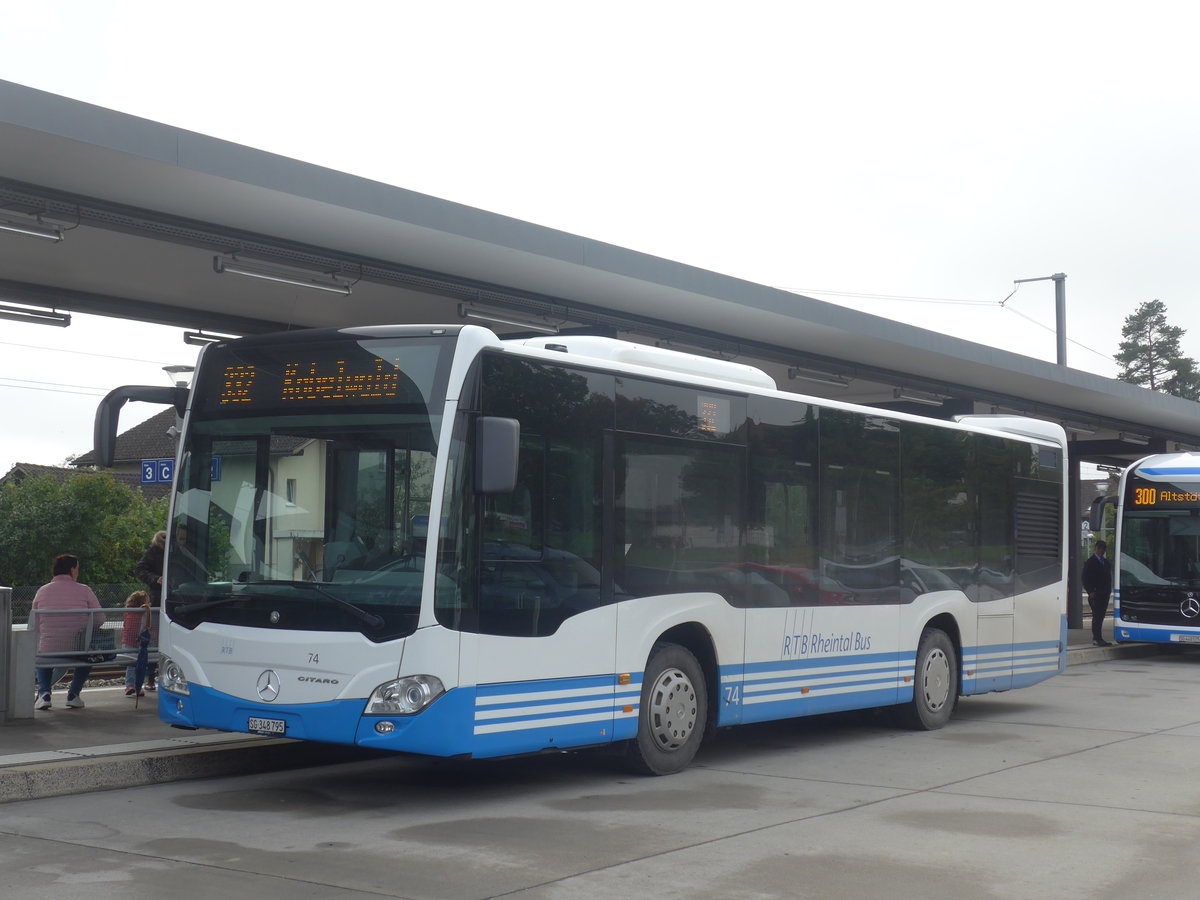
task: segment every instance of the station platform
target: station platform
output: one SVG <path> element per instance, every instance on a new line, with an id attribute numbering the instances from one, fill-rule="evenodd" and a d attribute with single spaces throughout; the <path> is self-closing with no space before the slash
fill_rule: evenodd
<path id="1" fill-rule="evenodd" d="M 158 693 L 147 693 L 136 706 L 133 698 L 125 696 L 123 686 L 84 686 L 85 709 L 67 709 L 65 685 L 54 692 L 52 709 L 33 713 L 35 718 L 0 727 L 0 803 L 131 786 L 256 771 L 271 771 L 326 763 L 378 758 L 381 753 L 350 747 L 207 730 L 186 731 L 161 723 L 157 714 Z M 1107 647 L 1093 647 L 1089 622 L 1085 619 L 1084 628 L 1068 631 L 1068 666 L 1110 659 L 1152 655 L 1170 651 L 1162 644 L 1117 644 Z M 1105 638 L 1111 641 L 1111 623 L 1105 622 Z"/>

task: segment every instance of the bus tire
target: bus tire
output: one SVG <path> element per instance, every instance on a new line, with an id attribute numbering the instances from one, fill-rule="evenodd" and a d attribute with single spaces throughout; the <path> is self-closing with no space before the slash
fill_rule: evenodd
<path id="1" fill-rule="evenodd" d="M 682 770 L 692 761 L 702 741 L 707 719 L 707 689 L 704 674 L 695 656 L 682 646 L 669 643 L 656 643 L 652 649 L 645 669 L 641 693 L 637 734 L 629 747 L 629 760 L 635 771 L 650 775 L 668 775 Z"/>
<path id="2" fill-rule="evenodd" d="M 958 700 L 959 667 L 953 642 L 943 630 L 928 627 L 923 632 L 919 642 L 915 662 L 913 699 L 899 708 L 901 724 L 916 730 L 933 730 L 941 728 L 949 721 Z"/>

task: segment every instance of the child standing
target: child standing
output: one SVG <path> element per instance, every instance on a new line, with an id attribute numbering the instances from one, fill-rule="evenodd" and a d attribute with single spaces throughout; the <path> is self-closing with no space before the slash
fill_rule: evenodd
<path id="1" fill-rule="evenodd" d="M 141 633 L 151 628 L 151 609 L 149 596 L 146 591 L 135 591 L 126 599 L 122 638 L 123 649 L 135 654 L 139 651 Z M 125 696 L 143 697 L 145 692 L 136 683 L 136 665 L 129 665 L 126 670 L 125 679 Z M 154 690 L 154 668 L 148 669 L 147 689 Z"/>

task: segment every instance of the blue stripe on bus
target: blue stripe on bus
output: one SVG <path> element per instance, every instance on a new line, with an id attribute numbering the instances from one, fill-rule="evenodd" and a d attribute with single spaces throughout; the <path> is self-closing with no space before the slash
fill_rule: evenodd
<path id="1" fill-rule="evenodd" d="M 759 722 L 895 704 L 912 696 L 912 684 L 904 686 L 894 682 L 887 687 L 841 692 L 817 691 L 801 696 L 793 693 L 780 699 L 762 703 L 744 704 L 741 709 L 741 723 Z"/>
<path id="2" fill-rule="evenodd" d="M 765 721 L 897 703 L 906 689 L 911 697 L 911 685 L 904 685 L 902 673 L 911 673 L 916 657 L 912 652 L 887 652 L 768 661 L 722 667 L 720 673 L 721 688 L 716 723 L 721 726 L 739 723 Z"/>
<path id="3" fill-rule="evenodd" d="M 631 737 L 635 734 L 640 703 L 641 677 L 640 673 L 631 676 L 629 684 L 620 684 L 617 674 L 482 685 L 477 688 L 472 717 L 473 755 L 480 757 L 505 755 L 542 749 L 591 745 Z"/>
<path id="4" fill-rule="evenodd" d="M 1139 642 L 1172 643 L 1188 645 L 1200 645 L 1200 627 L 1194 627 L 1161 625 L 1153 627 L 1123 621 L 1118 618 L 1114 623 L 1114 637 L 1121 642 Z"/>
<path id="5" fill-rule="evenodd" d="M 810 695 L 815 691 L 819 694 L 841 692 L 846 688 L 859 688 L 878 685 L 886 685 L 894 687 L 899 683 L 895 673 L 885 673 L 884 677 L 859 680 L 837 680 L 823 681 L 815 685 L 808 683 L 802 684 L 798 681 L 793 684 L 785 684 L 774 687 L 760 687 L 747 684 L 744 688 L 744 704 L 750 705 L 760 703 L 771 702 L 779 697 Z"/>
<path id="6" fill-rule="evenodd" d="M 837 656 L 811 657 L 745 664 L 744 669 L 748 673 L 850 665 L 863 665 L 883 663 L 912 662 L 916 659 L 913 651 L 901 651 L 899 652 L 846 654 Z"/>
<path id="7" fill-rule="evenodd" d="M 1173 467 L 1145 467 L 1138 470 L 1139 474 L 1155 476 L 1196 475 L 1200 475 L 1200 467 L 1192 466 L 1181 466 Z"/>
<path id="8" fill-rule="evenodd" d="M 989 645 L 973 648 L 964 648 L 961 675 L 963 695 L 980 694 L 995 690 L 1034 684 L 1062 671 L 1065 667 L 1066 620 L 1064 615 L 1060 627 L 1060 641 L 1045 641 L 1027 642 L 1010 645 Z"/>

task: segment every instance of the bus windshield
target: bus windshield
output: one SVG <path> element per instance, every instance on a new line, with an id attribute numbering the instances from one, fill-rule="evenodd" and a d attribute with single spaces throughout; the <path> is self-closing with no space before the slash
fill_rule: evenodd
<path id="1" fill-rule="evenodd" d="M 1123 589 L 1137 588 L 1186 587 L 1200 584 L 1200 482 L 1150 481 L 1132 474 L 1127 480 L 1122 526 L 1120 583 Z"/>
<path id="2" fill-rule="evenodd" d="M 167 615 L 188 629 L 205 622 L 294 630 L 358 631 L 376 642 L 413 633 L 419 615 L 434 468 L 452 340 L 428 338 L 327 339 L 314 343 L 215 346 L 205 355 L 180 459 L 168 560 Z"/>

